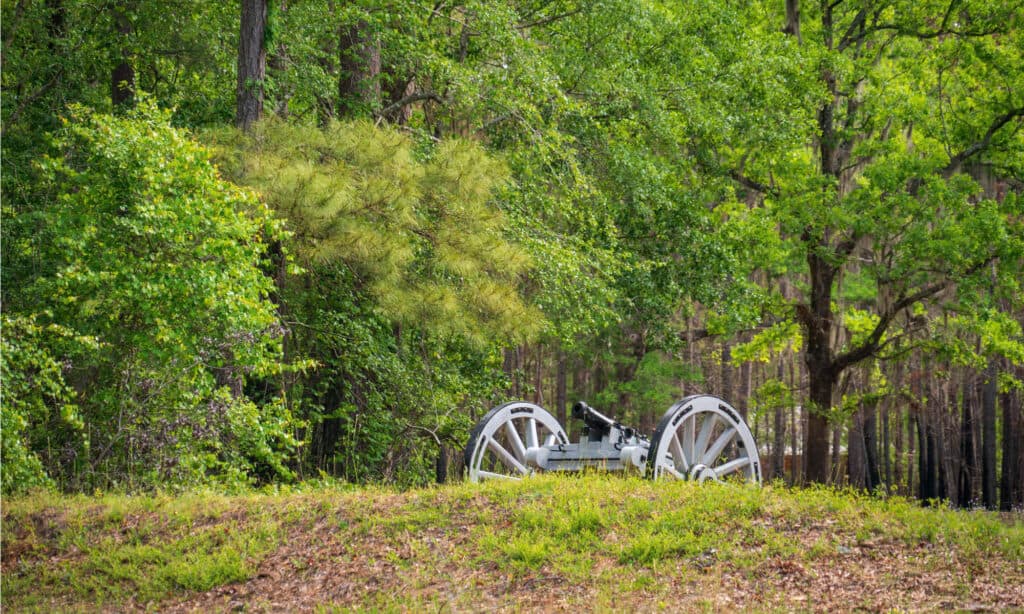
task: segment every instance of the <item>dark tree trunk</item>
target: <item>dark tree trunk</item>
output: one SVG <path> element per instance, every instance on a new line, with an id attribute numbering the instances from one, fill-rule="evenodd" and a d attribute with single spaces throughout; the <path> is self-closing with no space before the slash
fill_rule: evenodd
<path id="1" fill-rule="evenodd" d="M 989 366 L 986 370 L 982 394 L 982 503 L 988 509 L 995 509 L 997 505 L 996 492 L 996 414 L 997 372 L 994 360 L 990 360 Z"/>
<path id="2" fill-rule="evenodd" d="M 877 401 L 869 401 L 864 408 L 863 434 L 864 438 L 866 479 L 865 486 L 868 491 L 874 491 L 880 484 L 877 432 Z"/>
<path id="3" fill-rule="evenodd" d="M 721 361 L 721 398 L 732 405 L 736 403 L 734 396 L 733 385 L 733 370 L 730 363 L 731 359 L 731 348 L 728 340 L 723 340 L 722 344 Z"/>
<path id="4" fill-rule="evenodd" d="M 504 349 L 504 355 L 503 370 L 509 382 L 509 387 L 507 394 L 515 399 L 521 399 L 520 375 L 521 361 L 521 351 L 519 347 Z"/>
<path id="5" fill-rule="evenodd" d="M 544 405 L 543 386 L 543 348 L 541 344 L 537 344 L 534 353 L 534 381 L 533 402 L 538 405 Z"/>
<path id="6" fill-rule="evenodd" d="M 905 490 L 901 490 L 903 483 L 903 461 L 905 453 L 904 422 L 904 413 L 901 409 L 901 405 L 897 404 L 892 408 L 896 411 L 894 421 L 895 430 L 892 480 L 890 482 L 890 486 L 896 486 L 896 491 L 900 494 L 906 494 Z"/>
<path id="7" fill-rule="evenodd" d="M 560 348 L 557 355 L 555 395 L 556 417 L 564 429 L 567 422 L 567 369 L 565 351 Z"/>
<path id="8" fill-rule="evenodd" d="M 57 43 L 66 36 L 66 24 L 67 10 L 62 0 L 47 0 L 47 7 L 50 12 L 50 17 L 47 23 L 48 39 L 48 46 L 51 52 L 56 53 L 60 53 L 60 45 Z"/>
<path id="9" fill-rule="evenodd" d="M 922 407 L 915 415 L 916 426 L 917 430 L 918 458 L 919 491 L 918 496 L 921 501 L 925 502 L 934 497 L 934 491 L 931 486 L 932 482 L 930 478 L 933 467 L 929 465 L 930 449 L 929 443 L 928 428 L 926 424 L 926 419 Z"/>
<path id="10" fill-rule="evenodd" d="M 829 423 L 828 419 L 839 374 L 834 365 L 831 344 L 831 337 L 834 315 L 832 311 L 832 291 L 837 269 L 816 250 L 812 249 L 806 254 L 811 280 L 810 303 L 798 309 L 806 337 L 805 363 L 808 369 L 810 412 L 807 419 L 804 454 L 804 476 L 808 482 L 827 483 L 829 471 Z"/>
<path id="11" fill-rule="evenodd" d="M 935 435 L 935 427 L 932 423 L 932 416 L 927 414 L 927 409 L 923 406 L 916 416 L 918 420 L 918 472 L 921 476 L 921 488 L 919 496 L 926 505 L 930 505 L 931 500 L 939 497 L 938 444 Z"/>
<path id="12" fill-rule="evenodd" d="M 793 36 L 797 39 L 798 43 L 802 43 L 802 38 L 800 32 L 800 17 L 799 0 L 786 0 L 785 4 L 786 12 L 786 25 L 782 31 Z"/>
<path id="13" fill-rule="evenodd" d="M 833 392 L 835 387 L 835 378 L 829 368 L 821 368 L 820 364 L 811 360 L 809 352 L 808 366 L 810 374 L 810 409 L 807 419 L 803 459 L 805 479 L 809 482 L 827 483 L 829 471 L 829 438 L 830 432 L 827 412 L 831 409 Z"/>
<path id="14" fill-rule="evenodd" d="M 847 449 L 848 457 L 847 466 L 850 485 L 855 488 L 862 489 L 867 488 L 868 481 L 865 466 L 865 444 L 863 407 L 851 416 L 851 423 L 848 435 L 848 445 Z"/>
<path id="15" fill-rule="evenodd" d="M 924 422 L 925 439 L 923 450 L 925 461 L 924 471 L 922 474 L 922 484 L 924 488 L 922 499 L 926 500 L 936 499 L 940 497 L 939 476 L 939 464 L 937 440 L 935 432 L 935 428 L 930 416 Z"/>
<path id="16" fill-rule="evenodd" d="M 1019 429 L 1020 396 L 1016 390 L 1008 390 L 1001 395 L 1001 405 L 1003 413 L 1003 453 L 1000 492 L 1000 509 L 1004 511 L 1011 511 L 1020 500 L 1022 487 L 1018 460 L 1021 445 Z"/>
<path id="17" fill-rule="evenodd" d="M 277 79 L 275 75 L 286 75 L 291 64 L 287 46 L 283 43 L 277 43 L 275 47 L 268 55 L 267 63 L 270 74 L 275 76 L 275 82 L 280 83 L 286 79 Z M 292 89 L 279 88 L 273 101 L 273 113 L 281 118 L 287 118 L 289 114 L 289 104 L 293 93 Z M 287 0 L 277 0 L 277 9 L 280 14 L 286 13 L 288 9 Z"/>
<path id="18" fill-rule="evenodd" d="M 447 482 L 449 462 L 449 455 L 446 447 L 442 443 L 439 447 L 438 455 L 435 464 L 435 481 L 439 484 L 443 484 Z"/>
<path id="19" fill-rule="evenodd" d="M 248 130 L 250 126 L 261 118 L 263 113 L 264 85 L 266 70 L 266 56 L 265 41 L 268 13 L 268 0 L 241 0 L 241 15 L 240 38 L 238 53 L 236 100 L 236 125 L 244 130 Z"/>
<path id="20" fill-rule="evenodd" d="M 803 451 L 800 451 L 799 442 L 800 438 L 798 429 L 796 416 L 797 412 L 795 402 L 790 407 L 791 458 L 790 479 L 790 483 L 795 485 L 799 483 L 799 476 L 802 475 Z M 796 370 L 797 372 L 796 360 L 792 359 L 789 364 L 790 386 L 790 390 L 796 390 L 797 378 Z M 806 403 L 802 406 L 806 408 Z"/>
<path id="21" fill-rule="evenodd" d="M 748 419 L 749 411 L 749 404 L 753 386 L 752 381 L 753 377 L 751 363 L 744 362 L 740 370 L 740 374 L 742 390 L 737 400 L 738 402 L 737 408 L 744 420 Z"/>
<path id="22" fill-rule="evenodd" d="M 381 88 L 380 84 L 381 62 L 381 53 L 379 44 L 366 21 L 361 21 L 342 30 L 340 34 L 339 79 L 339 107 L 343 116 L 354 117 L 374 110 L 380 106 Z"/>
<path id="23" fill-rule="evenodd" d="M 785 451 L 785 416 L 784 412 L 785 408 L 784 404 L 780 403 L 775 409 L 774 416 L 774 432 L 773 469 L 772 474 L 774 478 L 784 478 L 786 449 Z M 782 358 L 780 357 L 778 365 L 777 377 L 780 382 L 784 381 L 784 363 Z"/>
<path id="24" fill-rule="evenodd" d="M 886 495 L 890 494 L 893 476 L 892 473 L 891 457 L 890 453 L 891 441 L 889 407 L 888 399 L 882 401 L 881 421 L 882 429 L 882 469 Z"/>
<path id="25" fill-rule="evenodd" d="M 974 462 L 975 454 L 975 429 L 971 399 L 970 380 L 966 378 L 962 388 L 962 414 L 960 434 L 960 467 L 957 502 L 960 507 L 967 508 L 971 506 L 974 499 L 974 485 L 976 480 L 977 468 Z"/>
<path id="26" fill-rule="evenodd" d="M 905 421 L 906 431 L 907 453 L 905 456 L 907 478 L 905 492 L 909 496 L 914 492 L 915 474 L 915 464 L 914 462 L 915 452 L 920 459 L 919 440 L 914 438 L 914 428 L 916 421 L 914 415 L 908 413 Z M 918 472 L 916 478 L 920 481 L 920 472 Z"/>
<path id="27" fill-rule="evenodd" d="M 127 13 L 127 6 L 123 3 L 118 3 L 112 11 L 120 45 L 120 60 L 111 71 L 111 100 L 114 108 L 122 108 L 131 106 L 134 100 L 135 86 L 135 74 L 133 66 L 130 61 L 130 51 L 128 45 L 128 40 L 133 30 L 132 23 Z"/>

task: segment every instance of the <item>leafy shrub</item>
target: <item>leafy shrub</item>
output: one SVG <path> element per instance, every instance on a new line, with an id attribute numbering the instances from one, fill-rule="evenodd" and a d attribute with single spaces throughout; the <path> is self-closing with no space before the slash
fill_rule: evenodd
<path id="1" fill-rule="evenodd" d="M 21 303 L 43 305 L 40 327 L 62 326 L 97 343 L 63 348 L 58 356 L 33 358 L 23 352 L 10 367 L 14 381 L 26 381 L 43 366 L 51 386 L 47 408 L 78 395 L 78 416 L 90 434 L 88 457 L 75 464 L 50 467 L 65 488 L 135 487 L 202 482 L 226 474 L 246 480 L 290 475 L 282 462 L 295 443 L 289 435 L 290 417 L 273 398 L 257 407 L 243 394 L 247 379 L 273 376 L 280 369 L 281 331 L 270 295 L 273 281 L 262 271 L 266 241 L 279 238 L 278 226 L 253 193 L 221 180 L 203 148 L 169 124 L 169 115 L 144 102 L 138 110 L 120 118 L 75 107 L 53 140 L 52 153 L 39 161 L 40 182 L 34 214 L 44 220 L 50 234 L 38 247 L 54 268 L 25 286 Z M 39 394 L 26 408 L 11 407 L 11 424 L 20 424 L 14 413 L 40 428 L 44 426 Z M 66 446 L 67 434 L 50 433 Z"/>

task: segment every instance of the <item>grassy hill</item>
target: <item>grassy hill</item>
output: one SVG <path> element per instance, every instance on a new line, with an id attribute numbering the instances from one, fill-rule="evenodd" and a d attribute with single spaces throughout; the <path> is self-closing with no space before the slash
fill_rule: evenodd
<path id="1" fill-rule="evenodd" d="M 926 508 L 898 499 L 880 500 L 822 489 L 798 490 L 687 483 L 652 483 L 633 478 L 593 476 L 541 476 L 522 483 L 468 484 L 403 492 L 375 489 L 320 488 L 272 494 L 67 497 L 45 494 L 3 501 L 2 552 L 2 604 L 5 611 L 95 611 L 99 609 L 181 611 L 346 610 L 479 611 L 624 610 L 851 610 L 1024 609 L 1024 517 Z"/>

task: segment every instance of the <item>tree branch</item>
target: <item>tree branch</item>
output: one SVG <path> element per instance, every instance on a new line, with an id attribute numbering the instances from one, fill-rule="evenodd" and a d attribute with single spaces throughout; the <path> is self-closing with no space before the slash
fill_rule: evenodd
<path id="1" fill-rule="evenodd" d="M 985 29 L 972 30 L 968 29 L 960 30 L 954 30 L 946 29 L 945 23 L 936 30 L 928 31 L 922 31 L 909 29 L 905 26 L 894 23 L 884 23 L 865 28 L 855 36 L 843 39 L 838 48 L 840 52 L 849 46 L 862 40 L 871 34 L 883 31 L 894 31 L 898 34 L 921 40 L 926 40 L 948 35 L 966 38 L 978 38 L 1006 32 L 1006 24 L 1002 23 Z"/>
<path id="2" fill-rule="evenodd" d="M 918 302 L 932 296 L 949 287 L 954 282 L 950 276 L 945 279 L 929 284 L 912 294 L 903 296 L 895 302 L 879 316 L 879 321 L 866 340 L 858 346 L 837 356 L 832 362 L 832 369 L 836 373 L 873 355 L 885 345 L 881 340 L 891 323 L 900 312 Z M 996 257 L 992 256 L 976 263 L 966 270 L 962 275 L 969 275 L 989 265 Z"/>
<path id="3" fill-rule="evenodd" d="M 750 178 L 744 175 L 739 171 L 734 169 L 729 171 L 729 176 L 742 185 L 747 188 L 764 194 L 777 197 L 779 193 L 778 189 L 764 184 Z"/>
<path id="4" fill-rule="evenodd" d="M 563 13 L 537 19 L 533 21 L 516 25 L 515 28 L 520 30 L 540 26 L 547 25 L 554 22 L 577 14 L 583 11 L 583 7 L 579 7 L 577 8 Z"/>
<path id="5" fill-rule="evenodd" d="M 431 100 L 440 104 L 444 102 L 435 92 L 418 92 L 404 97 L 382 109 L 376 113 L 376 117 L 381 118 L 410 104 L 424 100 Z"/>
<path id="6" fill-rule="evenodd" d="M 971 157 L 979 153 L 988 147 L 996 132 L 1012 120 L 1016 118 L 1024 117 L 1024 107 L 1017 107 L 995 118 L 987 130 L 982 139 L 973 143 L 959 153 L 953 156 L 947 166 L 943 169 L 942 174 L 947 177 L 958 170 L 961 164 Z"/>
<path id="7" fill-rule="evenodd" d="M 856 15 L 841 38 L 838 47 L 840 52 L 847 48 L 852 43 L 860 40 L 864 37 L 863 33 L 867 15 L 867 10 L 862 8 Z M 860 28 L 862 33 L 854 38 L 854 34 Z"/>

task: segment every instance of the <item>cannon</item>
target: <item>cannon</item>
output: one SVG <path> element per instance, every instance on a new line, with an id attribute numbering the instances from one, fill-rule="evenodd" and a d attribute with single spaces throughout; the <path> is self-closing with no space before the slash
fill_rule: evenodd
<path id="1" fill-rule="evenodd" d="M 539 405 L 522 401 L 514 401 L 497 406 L 484 415 L 471 432 L 463 456 L 469 481 L 520 479 L 539 471 L 578 471 L 590 468 L 612 471 L 633 471 L 652 479 L 661 478 L 706 481 L 740 480 L 760 485 L 761 475 L 759 453 L 750 430 L 738 412 L 724 400 L 710 395 L 693 395 L 676 402 L 665 412 L 650 439 L 580 401 L 572 407 L 572 417 L 584 423 L 578 442 L 570 442 L 566 432 L 553 415 Z"/>

